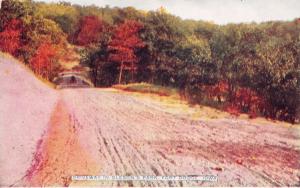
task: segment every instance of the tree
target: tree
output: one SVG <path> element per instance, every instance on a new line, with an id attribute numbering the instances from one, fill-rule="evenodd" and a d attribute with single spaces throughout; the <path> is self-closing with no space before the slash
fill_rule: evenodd
<path id="1" fill-rule="evenodd" d="M 262 42 L 258 48 L 258 55 L 260 59 L 259 63 L 256 67 L 255 75 L 255 79 L 253 80 L 253 84 L 258 91 L 264 96 L 271 106 L 271 109 L 267 109 L 267 115 L 273 118 L 294 122 L 298 117 L 296 117 L 300 104 L 299 97 L 300 99 L 300 82 L 299 84 L 300 76 L 300 65 L 297 61 L 297 49 L 298 51 L 297 43 L 286 34 L 287 38 L 279 38 L 271 37 L 263 43 Z"/>
<path id="2" fill-rule="evenodd" d="M 103 21 L 101 20 L 96 16 L 85 16 L 80 20 L 77 33 L 76 34 L 76 43 L 80 45 L 87 46 L 91 44 L 95 44 L 99 42 L 100 40 L 103 29 Z"/>
<path id="3" fill-rule="evenodd" d="M 82 51 L 81 56 L 81 64 L 84 66 L 88 66 L 90 69 L 89 74 L 91 79 L 95 86 L 110 86 L 115 82 L 117 75 L 118 71 L 116 66 L 108 61 L 108 57 L 109 53 L 108 48 L 108 44 L 111 38 L 113 30 L 112 26 L 106 23 L 104 23 L 102 29 L 101 37 L 99 39 L 99 43 L 95 46 L 90 46 L 86 48 Z"/>
<path id="4" fill-rule="evenodd" d="M 53 20 L 47 19 L 37 15 L 27 17 L 24 21 L 24 28 L 22 40 L 22 48 L 20 49 L 22 57 L 25 63 L 29 63 L 30 59 L 36 54 L 36 50 L 38 49 L 40 45 L 46 41 L 57 48 L 60 53 L 63 54 L 64 52 L 65 47 L 66 43 L 66 35 Z"/>
<path id="5" fill-rule="evenodd" d="M 118 83 L 120 84 L 122 80 L 122 74 L 124 69 L 131 70 L 133 77 L 133 73 L 136 68 L 135 63 L 139 62 L 138 61 L 138 57 L 135 55 L 135 51 L 140 48 L 144 47 L 144 45 L 143 41 L 139 38 L 138 33 L 142 28 L 143 27 L 141 23 L 134 21 L 130 20 L 126 20 L 123 24 L 120 25 L 116 28 L 114 33 L 113 38 L 108 45 L 108 49 L 110 50 L 109 59 L 111 61 L 116 62 L 120 64 L 119 76 Z"/>
<path id="6" fill-rule="evenodd" d="M 24 61 L 24 63 L 29 63 L 31 68 L 38 74 L 50 80 L 54 75 L 55 73 L 54 69 L 59 65 L 53 62 L 60 55 L 64 53 L 64 47 L 66 43 L 66 39 L 65 35 L 59 27 L 54 21 L 47 19 L 36 13 L 34 3 L 30 0 L 19 1 L 17 0 L 3 0 L 0 12 L 0 31 L 0 49 L 6 52 L 8 52 Z"/>
<path id="7" fill-rule="evenodd" d="M 184 42 L 180 46 L 180 47 L 176 49 L 176 56 L 182 61 L 176 68 L 176 75 L 178 85 L 176 86 L 185 91 L 193 102 L 200 102 L 203 97 L 201 95 L 203 94 L 200 91 L 202 86 L 207 85 L 212 85 L 217 83 L 217 76 L 219 72 L 216 64 L 211 61 L 211 52 L 208 41 L 204 39 L 198 39 L 194 36 L 190 37 Z"/>
<path id="8" fill-rule="evenodd" d="M 20 40 L 22 29 L 22 25 L 21 21 L 16 19 L 12 19 L 9 23 L 8 22 L 1 33 L 0 31 L 0 49 L 5 52 L 7 52 L 15 56 L 16 56 L 19 48 L 20 48 L 21 44 L 21 38 Z"/>
<path id="9" fill-rule="evenodd" d="M 76 6 L 72 6 L 71 3 L 65 2 L 66 1 L 61 1 L 58 3 L 51 3 L 49 4 L 41 2 L 36 2 L 35 4 L 36 10 L 36 14 L 41 15 L 45 18 L 50 19 L 56 22 L 63 31 L 68 37 L 69 42 L 74 43 L 75 43 L 74 35 L 77 30 L 77 28 L 80 18 L 80 14 Z"/>
<path id="10" fill-rule="evenodd" d="M 146 19 L 145 23 L 145 27 L 142 33 L 142 37 L 145 42 L 148 53 L 149 58 L 148 59 L 147 68 L 150 73 L 150 82 L 162 85 L 175 85 L 176 83 L 175 77 L 176 71 L 176 63 L 179 63 L 178 59 L 175 55 L 175 51 L 178 46 L 185 38 L 184 27 L 182 27 L 182 23 L 180 18 L 176 17 L 165 12 L 163 8 L 159 10 L 154 12 L 149 12 Z"/>
<path id="11" fill-rule="evenodd" d="M 1 32 L 4 28 L 11 20 L 16 19 L 20 20 L 25 17 L 33 13 L 33 11 L 30 0 L 18 1 L 20 0 L 2 0 L 0 12 L 0 30 Z"/>
<path id="12" fill-rule="evenodd" d="M 54 68 L 55 61 L 57 58 L 57 50 L 52 46 L 50 42 L 43 42 L 38 48 L 35 55 L 34 55 L 30 61 L 30 65 L 34 71 L 36 73 L 49 80 L 52 76 L 52 71 Z"/>
<path id="13" fill-rule="evenodd" d="M 117 23 L 122 23 L 126 20 L 134 20 L 140 22 L 142 22 L 144 19 L 146 14 L 141 11 L 134 9 L 136 8 L 130 7 L 125 7 L 127 8 L 117 9 L 118 13 L 118 15 L 114 16 L 114 22 Z"/>

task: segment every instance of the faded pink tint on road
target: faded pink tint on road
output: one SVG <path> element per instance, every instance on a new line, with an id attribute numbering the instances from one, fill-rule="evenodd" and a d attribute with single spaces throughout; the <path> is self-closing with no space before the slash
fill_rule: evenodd
<path id="1" fill-rule="evenodd" d="M 56 104 L 58 96 L 58 93 L 36 78 L 33 73 L 22 64 L 6 56 L 0 52 L 0 138 L 1 142 L 0 147 L 0 185 L 6 186 L 13 185 L 22 185 L 23 179 L 32 162 L 36 147 L 38 142 L 46 132 L 48 126 L 49 118 Z"/>

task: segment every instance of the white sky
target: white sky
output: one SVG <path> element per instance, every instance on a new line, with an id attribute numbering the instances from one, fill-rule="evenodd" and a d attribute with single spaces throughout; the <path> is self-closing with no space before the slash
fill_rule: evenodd
<path id="1" fill-rule="evenodd" d="M 274 20 L 292 20 L 295 18 L 300 18 L 300 0 L 63 0 L 74 4 L 89 5 L 93 4 L 99 6 L 109 5 L 111 7 L 123 7 L 132 6 L 138 9 L 145 10 L 155 10 L 162 6 L 168 10 L 166 11 L 185 19 L 191 19 L 212 21 L 218 24 L 249 22 L 253 21 L 258 22 Z M 38 1 L 57 2 L 60 0 L 40 0 Z"/>

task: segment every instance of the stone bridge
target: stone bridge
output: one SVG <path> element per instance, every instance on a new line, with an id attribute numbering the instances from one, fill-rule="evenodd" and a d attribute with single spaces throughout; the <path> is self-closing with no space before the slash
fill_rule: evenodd
<path id="1" fill-rule="evenodd" d="M 63 72 L 59 74 L 53 81 L 57 86 L 55 86 L 59 89 L 68 88 L 81 88 L 94 87 L 94 86 L 89 79 L 87 79 L 85 75 L 79 72 Z"/>

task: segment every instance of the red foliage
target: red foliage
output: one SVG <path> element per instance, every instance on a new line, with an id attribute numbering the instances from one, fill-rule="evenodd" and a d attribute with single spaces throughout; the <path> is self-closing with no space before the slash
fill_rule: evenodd
<path id="1" fill-rule="evenodd" d="M 112 52 L 109 57 L 110 61 L 123 62 L 135 62 L 137 61 L 137 57 L 135 56 L 134 51 L 136 48 L 140 48 L 144 46 L 144 44 L 141 39 L 137 35 L 142 26 L 139 22 L 133 21 L 126 21 L 126 22 L 118 26 L 115 31 L 113 40 L 109 43 L 109 48 Z"/>
<path id="2" fill-rule="evenodd" d="M 254 91 L 249 88 L 240 88 L 235 91 L 233 99 L 230 103 L 225 106 L 225 110 L 231 114 L 237 116 L 241 113 L 249 113 L 252 118 L 258 116 L 256 115 L 260 112 L 264 113 L 267 109 L 268 111 L 268 106 L 266 102 L 263 97 L 260 96 Z M 216 99 L 220 102 L 226 102 L 228 98 L 229 86 L 227 82 L 223 81 L 222 81 L 217 84 L 213 86 L 203 86 L 203 90 L 204 90 L 208 98 L 212 100 L 216 100 Z"/>
<path id="3" fill-rule="evenodd" d="M 82 18 L 79 24 L 79 29 L 77 32 L 76 40 L 79 45 L 83 45 L 85 46 L 90 44 L 99 42 L 103 28 L 103 22 L 96 16 L 86 16 Z"/>
<path id="4" fill-rule="evenodd" d="M 249 88 L 239 88 L 235 93 L 235 95 L 234 99 L 231 104 L 229 104 L 226 108 L 227 111 L 236 115 L 241 112 L 244 112 L 249 113 L 252 118 L 257 116 L 258 112 L 264 111 L 262 110 L 265 109 L 266 105 L 266 104 L 265 100 L 261 97 L 254 91 Z"/>
<path id="5" fill-rule="evenodd" d="M 241 113 L 239 108 L 233 104 L 230 104 L 226 106 L 225 109 L 226 111 L 232 115 L 237 116 L 241 115 L 239 114 Z"/>
<path id="6" fill-rule="evenodd" d="M 0 34 L 0 48 L 2 51 L 7 52 L 15 56 L 17 55 L 17 50 L 20 48 L 21 44 L 20 38 L 22 30 L 22 23 L 20 20 L 14 19 L 13 19 L 5 26 L 3 31 Z"/>
<path id="7" fill-rule="evenodd" d="M 204 88 L 203 88 L 206 93 L 210 99 L 212 99 L 217 98 L 220 102 L 221 100 L 221 98 L 225 98 L 227 94 L 229 86 L 228 86 L 227 82 L 223 81 L 222 81 L 217 84 L 212 86 L 204 86 Z"/>
<path id="8" fill-rule="evenodd" d="M 138 58 L 136 57 L 135 52 L 136 49 L 144 47 L 144 45 L 143 41 L 139 38 L 138 33 L 142 28 L 143 27 L 141 23 L 137 22 L 138 21 L 127 20 L 116 28 L 115 31 L 112 41 L 109 43 L 108 47 L 111 52 L 109 56 L 109 60 L 112 61 L 117 62 L 121 64 L 120 70 L 119 83 L 121 80 L 121 76 L 123 68 L 131 70 L 133 72 L 136 68 L 135 63 L 138 62 Z"/>
<path id="9" fill-rule="evenodd" d="M 57 51 L 49 42 L 45 42 L 41 44 L 37 50 L 35 56 L 30 60 L 30 64 L 35 73 L 36 73 L 48 79 L 52 72 L 51 72 L 53 68 L 53 61 L 57 56 Z"/>

